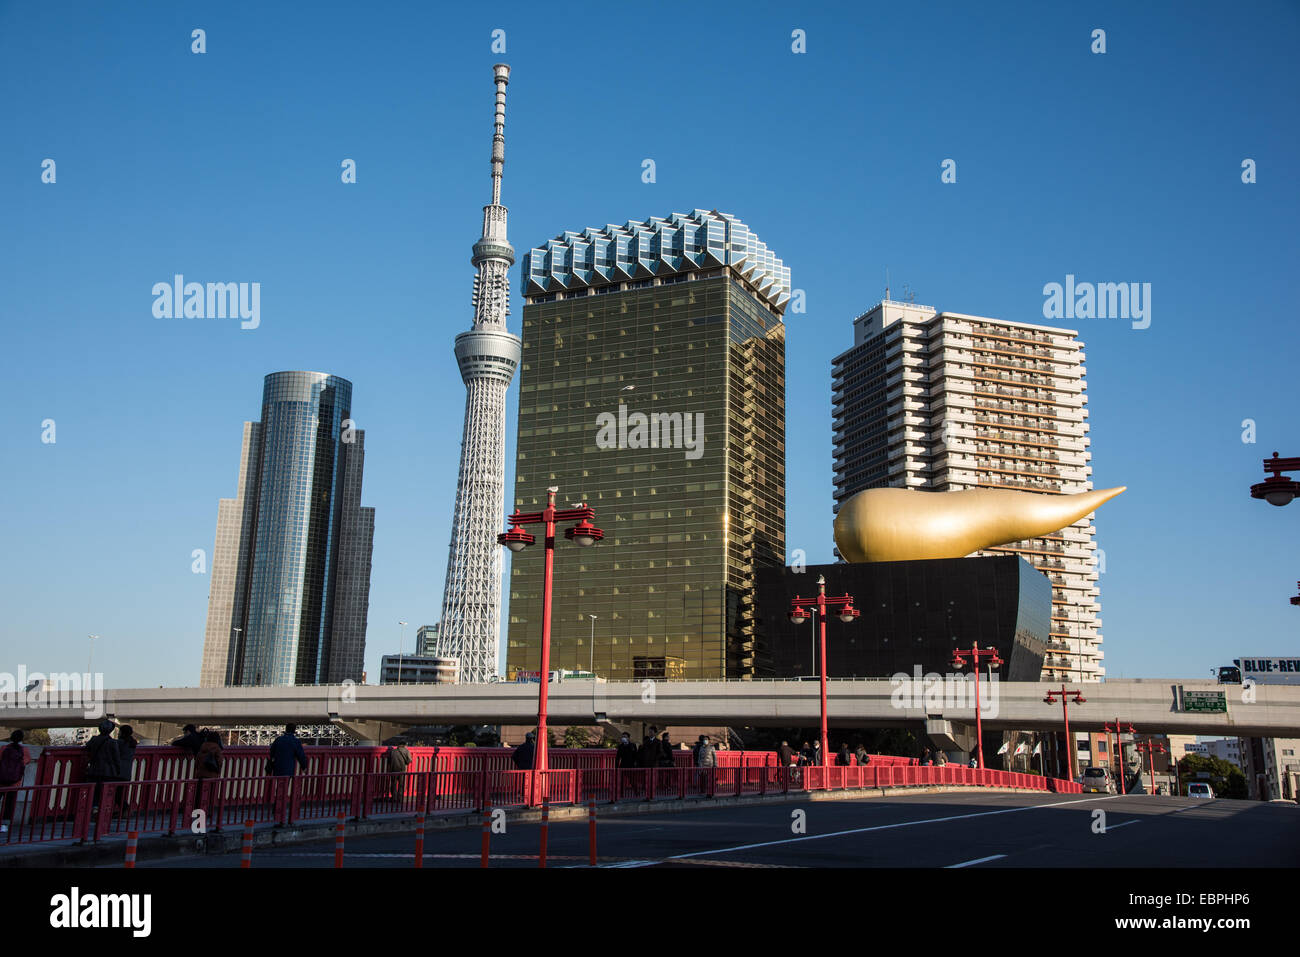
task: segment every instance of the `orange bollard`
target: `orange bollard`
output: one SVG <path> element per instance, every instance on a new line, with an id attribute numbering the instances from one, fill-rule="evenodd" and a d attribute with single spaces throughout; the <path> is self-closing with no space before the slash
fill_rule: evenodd
<path id="1" fill-rule="evenodd" d="M 251 867 L 251 861 L 253 846 L 254 820 L 248 819 L 245 823 L 240 866 L 243 870 Z"/>
<path id="2" fill-rule="evenodd" d="M 416 830 L 415 855 L 414 866 L 417 868 L 422 868 L 424 852 L 424 837 L 425 817 L 422 813 L 417 815 Z"/>
<path id="3" fill-rule="evenodd" d="M 483 817 L 482 832 L 481 855 L 481 868 L 485 868 L 489 867 L 490 847 L 491 825 L 491 809 L 484 808 Z"/>
<path id="4" fill-rule="evenodd" d="M 546 868 L 549 812 L 549 804 L 547 799 L 543 798 L 541 817 L 540 846 L 539 853 L 539 867 Z"/>
<path id="5" fill-rule="evenodd" d="M 340 814 L 337 819 L 335 849 L 334 868 L 343 868 L 344 847 L 345 816 Z"/>
<path id="6" fill-rule="evenodd" d="M 124 867 L 134 869 L 135 865 L 139 832 L 134 830 L 128 832 L 125 854 L 125 858 Z"/>
<path id="7" fill-rule="evenodd" d="M 596 803 L 594 798 L 589 801 L 589 858 L 590 866 L 595 867 L 597 860 L 597 836 Z"/>

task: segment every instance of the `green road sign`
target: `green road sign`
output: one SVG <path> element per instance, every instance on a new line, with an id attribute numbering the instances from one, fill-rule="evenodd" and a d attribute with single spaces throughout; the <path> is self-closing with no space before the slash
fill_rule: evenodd
<path id="1" fill-rule="evenodd" d="M 1182 697 L 1182 711 L 1190 712 L 1227 713 L 1226 694 L 1222 692 L 1186 691 Z"/>

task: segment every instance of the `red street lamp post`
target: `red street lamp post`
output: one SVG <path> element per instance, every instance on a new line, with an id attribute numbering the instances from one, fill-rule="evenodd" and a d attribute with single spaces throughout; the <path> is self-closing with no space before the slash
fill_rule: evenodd
<path id="1" fill-rule="evenodd" d="M 1119 794 L 1127 794 L 1127 783 L 1125 777 L 1123 754 L 1122 733 L 1135 734 L 1135 728 L 1130 722 L 1126 729 L 1117 717 L 1113 725 L 1108 723 L 1103 725 L 1103 729 L 1109 736 L 1112 732 L 1115 736 L 1118 765 L 1118 772 Z"/>
<path id="2" fill-rule="evenodd" d="M 1285 506 L 1300 494 L 1300 483 L 1284 477 L 1283 473 L 1291 471 L 1300 471 L 1300 457 L 1280 458 L 1275 450 L 1272 458 L 1263 460 L 1264 471 L 1273 473 L 1265 481 L 1251 486 L 1251 497 L 1258 499 L 1262 499 L 1275 506 Z"/>
<path id="3" fill-rule="evenodd" d="M 1252 485 L 1250 492 L 1252 498 L 1266 500 L 1269 504 L 1280 507 L 1287 505 L 1300 494 L 1300 482 L 1285 477 L 1283 473 L 1300 471 L 1300 457 L 1280 457 L 1275 450 L 1271 458 L 1263 460 L 1264 471 L 1271 474 L 1264 482 Z M 1291 604 L 1300 606 L 1300 596 L 1294 596 L 1289 599 Z"/>
<path id="4" fill-rule="evenodd" d="M 592 545 L 603 539 L 603 531 L 591 524 L 595 511 L 585 504 L 575 509 L 556 510 L 555 505 L 556 486 L 548 489 L 548 504 L 542 512 L 522 513 L 517 510 L 508 518 L 510 530 L 497 536 L 498 542 L 516 553 L 535 543 L 535 536 L 522 530 L 522 525 L 541 524 L 545 526 L 545 546 L 543 612 L 537 737 L 531 779 L 529 805 L 536 804 L 538 773 L 547 770 L 547 714 L 549 679 L 553 562 L 556 523 L 577 522 L 565 531 L 565 537 L 583 547 Z"/>
<path id="5" fill-rule="evenodd" d="M 1152 739 L 1148 738 L 1147 742 L 1136 744 L 1137 751 L 1146 753 L 1151 784 L 1151 795 L 1154 796 L 1156 792 L 1156 788 L 1154 774 L 1153 753 L 1167 753 L 1168 749 L 1164 746 L 1156 742 Z"/>
<path id="6" fill-rule="evenodd" d="M 952 664 L 953 669 L 959 669 L 965 665 L 968 659 L 974 670 L 975 684 L 975 704 L 978 768 L 985 769 L 984 761 L 979 686 L 979 670 L 981 660 L 987 658 L 991 669 L 999 668 L 1003 662 L 994 648 L 979 649 L 977 643 L 973 643 L 971 650 L 954 650 Z"/>
<path id="7" fill-rule="evenodd" d="M 1087 701 L 1078 690 L 1068 691 L 1063 683 L 1060 690 L 1049 690 L 1043 699 L 1045 703 L 1052 704 L 1058 696 L 1062 702 L 1067 752 L 1067 772 L 1071 781 L 1077 777 L 1076 750 L 1070 731 L 1068 712 L 1068 705 L 1071 700 L 1078 705 Z"/>
<path id="8" fill-rule="evenodd" d="M 820 625 L 820 698 L 822 767 L 829 766 L 829 756 L 830 744 L 828 736 L 827 694 L 826 629 L 826 618 L 828 609 L 837 609 L 841 621 L 848 625 L 861 615 L 852 604 L 853 599 L 847 595 L 831 598 L 826 597 L 825 576 L 818 576 L 819 593 L 816 597 L 807 599 L 796 596 L 792 601 L 789 620 L 797 626 L 807 620 L 806 609 L 814 609 L 818 612 Z"/>

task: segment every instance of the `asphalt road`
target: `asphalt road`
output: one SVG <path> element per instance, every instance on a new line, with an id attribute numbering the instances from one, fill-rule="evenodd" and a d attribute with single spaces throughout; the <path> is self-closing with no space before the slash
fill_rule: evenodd
<path id="1" fill-rule="evenodd" d="M 598 830 L 598 866 L 609 868 L 652 867 L 1173 867 L 1178 868 L 1293 867 L 1300 862 L 1300 807 L 1253 802 L 1162 797 L 958 793 L 902 796 L 851 801 L 794 801 L 778 804 L 601 818 Z M 347 838 L 345 867 L 412 867 L 414 831 L 409 834 Z M 429 831 L 425 845 L 424 867 L 479 867 L 481 830 Z M 539 824 L 508 823 L 506 833 L 491 836 L 492 867 L 537 867 Z M 332 868 L 335 848 L 332 839 L 254 851 L 253 868 Z M 548 867 L 588 867 L 588 830 L 586 820 L 550 824 L 548 843 Z M 238 854 L 140 861 L 139 868 L 238 868 Z M 803 832 L 795 831 L 802 814 Z"/>

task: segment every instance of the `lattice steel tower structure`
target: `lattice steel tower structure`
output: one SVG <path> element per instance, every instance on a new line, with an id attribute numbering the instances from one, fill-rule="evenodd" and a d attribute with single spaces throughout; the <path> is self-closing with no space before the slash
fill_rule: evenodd
<path id="1" fill-rule="evenodd" d="M 514 263 L 514 250 L 507 238 L 507 208 L 500 203 L 504 148 L 505 99 L 510 67 L 502 64 L 494 65 L 495 113 L 491 160 L 492 200 L 484 209 L 482 236 L 473 248 L 472 262 L 476 269 L 472 301 L 474 320 L 471 330 L 455 337 L 455 354 L 467 392 L 458 485 L 444 593 L 438 654 L 459 658 L 461 682 L 484 682 L 496 672 L 501 606 L 502 550 L 495 539 L 504 524 L 505 460 L 505 394 L 521 359 L 521 340 L 507 331 L 506 322 L 509 311 L 509 269 Z"/>

